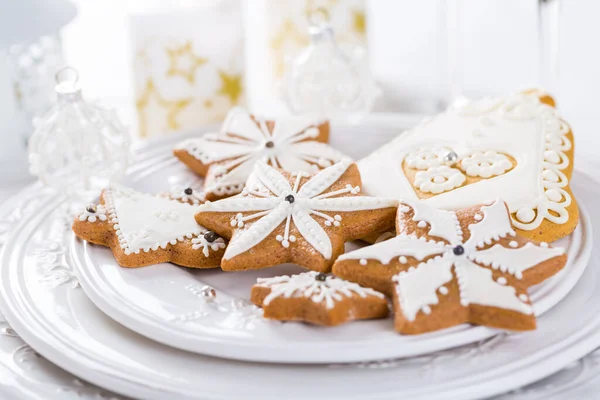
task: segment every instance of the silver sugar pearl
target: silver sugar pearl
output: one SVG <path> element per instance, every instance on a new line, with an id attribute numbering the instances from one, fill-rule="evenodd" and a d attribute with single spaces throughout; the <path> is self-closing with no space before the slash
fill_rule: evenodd
<path id="1" fill-rule="evenodd" d="M 86 207 L 86 210 L 90 213 L 95 213 L 97 210 L 97 208 L 95 204 L 91 203 Z"/>
<path id="2" fill-rule="evenodd" d="M 217 294 L 215 289 L 210 286 L 203 286 L 200 291 L 200 296 L 207 302 L 213 301 L 216 297 Z"/>
<path id="3" fill-rule="evenodd" d="M 458 160 L 458 155 L 453 151 L 449 151 L 444 157 L 444 163 L 447 165 L 451 165 L 455 164 Z"/>

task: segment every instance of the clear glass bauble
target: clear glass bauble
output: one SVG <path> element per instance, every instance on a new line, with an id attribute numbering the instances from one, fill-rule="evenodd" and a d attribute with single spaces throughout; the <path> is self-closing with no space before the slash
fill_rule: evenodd
<path id="1" fill-rule="evenodd" d="M 310 18 L 309 32 L 311 41 L 308 47 L 288 65 L 288 72 L 284 82 L 285 98 L 289 107 L 294 114 L 305 115 L 312 115 L 327 118 L 338 118 L 357 122 L 372 110 L 375 101 L 380 92 L 370 73 L 364 51 L 357 49 L 353 54 L 347 54 L 342 51 L 335 40 L 333 30 L 328 21 L 327 13 L 321 13 L 318 18 Z"/>
<path id="2" fill-rule="evenodd" d="M 24 129 L 20 133 L 26 141 L 32 133 L 31 124 L 34 117 L 46 112 L 55 101 L 56 95 L 54 89 L 54 77 L 57 70 L 64 66 L 64 59 L 61 40 L 59 34 L 45 36 L 26 44 L 16 44 L 9 47 L 7 53 L 7 62 L 9 69 L 9 78 L 13 86 L 17 114 L 13 116 L 23 122 L 18 125 Z"/>
<path id="3" fill-rule="evenodd" d="M 57 102 L 44 116 L 34 121 L 34 132 L 29 140 L 29 154 L 30 172 L 38 177 L 45 184 L 75 199 L 83 200 L 97 194 L 100 189 L 107 186 L 110 182 L 120 180 L 125 174 L 129 159 L 129 135 L 114 111 L 84 101 L 78 81 L 77 72 L 71 68 L 66 68 L 56 73 L 56 84 Z"/>

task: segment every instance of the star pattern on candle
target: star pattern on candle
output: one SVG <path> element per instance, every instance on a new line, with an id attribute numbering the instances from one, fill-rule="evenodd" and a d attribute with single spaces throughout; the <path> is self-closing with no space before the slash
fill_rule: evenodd
<path id="1" fill-rule="evenodd" d="M 365 12 L 361 10 L 353 10 L 352 13 L 352 28 L 355 32 L 361 36 L 364 36 L 366 33 L 366 19 Z"/>
<path id="2" fill-rule="evenodd" d="M 140 134 L 142 137 L 147 136 L 148 130 L 148 116 L 147 109 L 152 108 L 148 106 L 153 102 L 160 108 L 167 110 L 167 129 L 172 130 L 180 129 L 180 125 L 177 119 L 178 115 L 194 101 L 190 98 L 186 98 L 171 100 L 165 99 L 158 91 L 155 86 L 153 79 L 149 78 L 146 82 L 145 87 L 142 93 L 138 98 L 136 102 L 136 108 L 138 113 L 140 128 Z"/>
<path id="3" fill-rule="evenodd" d="M 229 74 L 224 71 L 219 70 L 219 75 L 221 82 L 221 86 L 218 92 L 218 94 L 225 96 L 230 100 L 231 104 L 238 104 L 241 95 L 243 90 L 242 82 L 242 78 L 241 74 Z"/>
<path id="4" fill-rule="evenodd" d="M 179 47 L 171 48 L 166 48 L 166 51 L 169 58 L 169 68 L 167 72 L 167 76 L 181 76 L 187 80 L 192 86 L 195 82 L 195 76 L 197 69 L 207 63 L 207 58 L 199 57 L 193 52 L 191 41 L 187 41 L 185 44 Z"/>

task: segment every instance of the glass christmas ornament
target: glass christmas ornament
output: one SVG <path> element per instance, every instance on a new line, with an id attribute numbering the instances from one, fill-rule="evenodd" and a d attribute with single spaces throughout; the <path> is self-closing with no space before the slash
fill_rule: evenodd
<path id="1" fill-rule="evenodd" d="M 16 108 L 14 117 L 20 119 L 19 132 L 23 137 L 21 145 L 25 143 L 32 131 L 32 121 L 35 116 L 41 115 L 47 111 L 55 101 L 56 96 L 53 89 L 54 83 L 54 76 L 57 70 L 65 65 L 60 35 L 40 37 L 37 41 L 31 43 L 14 45 L 9 48 L 7 54 L 9 77 L 12 82 Z"/>
<path id="2" fill-rule="evenodd" d="M 30 172 L 38 177 L 43 183 L 77 199 L 84 199 L 97 194 L 99 190 L 111 182 L 120 179 L 126 171 L 129 157 L 129 138 L 126 129 L 119 120 L 115 112 L 85 101 L 82 96 L 77 71 L 68 67 L 57 72 L 55 89 L 57 96 L 57 102 L 44 116 L 34 121 L 34 132 L 29 141 L 29 154 Z"/>
<path id="3" fill-rule="evenodd" d="M 309 21 L 310 44 L 301 54 L 290 63 L 285 81 L 285 96 L 288 106 L 294 114 L 311 115 L 327 118 L 342 118 L 356 123 L 373 108 L 374 102 L 380 91 L 376 85 L 369 71 L 364 51 L 358 49 L 352 54 L 347 54 L 342 51 L 335 40 L 333 29 L 329 22 L 329 15 L 325 9 L 320 8 L 308 15 Z"/>

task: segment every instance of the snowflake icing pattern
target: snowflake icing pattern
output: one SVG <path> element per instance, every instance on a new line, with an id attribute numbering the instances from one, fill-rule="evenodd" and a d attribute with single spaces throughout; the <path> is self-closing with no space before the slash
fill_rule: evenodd
<path id="1" fill-rule="evenodd" d="M 352 163 L 346 159 L 317 173 L 300 187 L 301 180 L 310 176 L 304 173 L 295 173 L 295 183 L 292 187 L 286 177 L 276 169 L 263 162 L 257 162 L 253 176 L 249 181 L 241 196 L 206 203 L 198 209 L 202 212 L 238 212 L 230 221 L 232 227 L 243 228 L 249 220 L 254 222 L 244 230 L 240 230 L 228 245 L 224 259 L 230 259 L 248 250 L 264 240 L 285 221 L 284 235 L 277 235 L 276 239 L 283 247 L 287 248 L 298 239 L 290 233 L 292 223 L 305 240 L 326 259 L 331 259 L 333 250 L 331 241 L 327 233 L 316 219 L 323 220 L 324 226 L 341 226 L 342 218 L 339 214 L 329 215 L 324 212 L 348 212 L 379 209 L 397 206 L 397 200 L 358 196 L 361 187 L 348 184 L 342 189 L 326 192 L 331 185 L 338 181 Z"/>
<path id="2" fill-rule="evenodd" d="M 355 283 L 349 282 L 332 276 L 328 276 L 312 271 L 290 276 L 279 276 L 271 278 L 257 278 L 257 285 L 270 288 L 271 292 L 267 295 L 263 301 L 263 305 L 268 305 L 275 299 L 281 297 L 287 298 L 298 297 L 309 298 L 316 303 L 325 303 L 326 309 L 333 309 L 336 302 L 342 301 L 344 297 L 351 298 L 356 294 L 362 298 L 369 296 L 376 296 L 380 298 L 384 298 L 383 294 L 372 289 L 363 287 Z"/>
<path id="3" fill-rule="evenodd" d="M 211 174 L 215 180 L 207 180 L 206 192 L 213 192 L 221 195 L 237 193 L 242 189 L 256 162 L 262 160 L 275 167 L 288 171 L 301 171 L 311 173 L 330 166 L 343 158 L 342 154 L 328 145 L 315 140 L 319 135 L 319 130 L 311 122 L 301 118 L 286 118 L 275 121 L 271 131 L 263 118 L 253 119 L 245 110 L 237 108 L 230 112 L 220 132 L 206 134 L 200 138 L 187 140 L 178 146 L 206 165 L 212 164 Z"/>
<path id="4" fill-rule="evenodd" d="M 468 226 L 469 240 L 463 240 L 463 232 L 457 214 L 452 211 L 438 210 L 421 203 L 412 204 L 402 201 L 399 210 L 399 220 L 412 209 L 414 213 L 413 220 L 418 222 L 417 227 L 422 228 L 429 226 L 429 236 L 444 239 L 439 241 L 402 233 L 392 239 L 342 255 L 339 260 L 360 260 L 360 265 L 367 265 L 367 259 L 376 259 L 386 265 L 393 259 L 398 259 L 401 264 L 406 264 L 409 256 L 421 262 L 393 276 L 392 280 L 402 313 L 408 321 L 414 321 L 420 312 L 424 315 L 433 314 L 432 306 L 439 304 L 440 298 L 449 294 L 448 285 L 455 281 L 459 290 L 460 304 L 465 308 L 473 304 L 509 310 L 526 315 L 534 315 L 528 294 L 518 292 L 510 283 L 507 277 L 522 281 L 524 272 L 547 260 L 565 254 L 562 248 L 551 248 L 545 243 L 535 244 L 531 241 L 521 242 L 510 238 L 517 236 L 511 225 L 510 216 L 503 201 L 498 200 L 490 204 L 482 206 L 474 218 L 476 222 Z M 499 272 L 499 277 L 494 280 L 493 271 Z M 508 237 L 508 245 L 504 245 L 507 241 L 498 242 Z"/>

